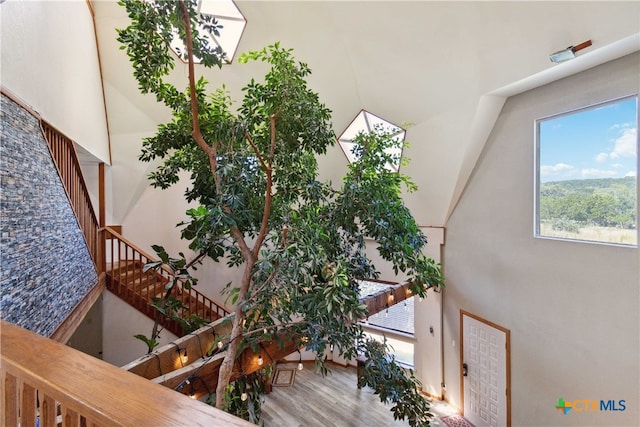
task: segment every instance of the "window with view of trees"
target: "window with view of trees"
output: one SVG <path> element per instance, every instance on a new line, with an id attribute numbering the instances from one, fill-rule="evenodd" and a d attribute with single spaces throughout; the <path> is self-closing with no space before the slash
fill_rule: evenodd
<path id="1" fill-rule="evenodd" d="M 638 144 L 637 124 L 638 120 L 637 95 L 538 120 L 536 124 L 537 144 L 536 236 L 636 246 L 638 241 L 637 224 L 638 196 L 637 176 L 638 162 L 637 158 Z"/>

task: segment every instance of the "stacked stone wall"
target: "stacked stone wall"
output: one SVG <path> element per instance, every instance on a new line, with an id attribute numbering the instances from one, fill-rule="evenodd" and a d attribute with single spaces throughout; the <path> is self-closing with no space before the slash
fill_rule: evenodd
<path id="1" fill-rule="evenodd" d="M 2 94 L 0 120 L 0 314 L 3 320 L 23 327 L 44 336 L 49 336 L 97 282 L 97 274 L 89 252 L 36 118 L 9 98 Z"/>

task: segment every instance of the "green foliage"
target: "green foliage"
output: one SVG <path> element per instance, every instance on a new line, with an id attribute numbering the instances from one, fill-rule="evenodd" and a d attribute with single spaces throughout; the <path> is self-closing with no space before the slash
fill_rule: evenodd
<path id="1" fill-rule="evenodd" d="M 364 366 L 358 379 L 359 385 L 371 387 L 383 402 L 394 404 L 391 410 L 394 415 L 394 419 L 407 419 L 410 426 L 429 426 L 432 415 L 429 411 L 429 405 L 418 390 L 420 383 L 415 377 L 411 369 L 406 376 L 404 369 L 395 363 L 389 353 L 386 342 L 382 343 L 372 339 L 367 339 L 361 344 L 360 348 L 365 361 Z"/>
<path id="2" fill-rule="evenodd" d="M 241 335 L 230 339 L 232 345 L 256 349 L 263 340 L 282 340 L 279 330 L 317 353 L 316 365 L 322 373 L 328 372 L 322 355 L 329 345 L 334 345 L 345 358 L 355 357 L 363 332 L 358 320 L 366 317 L 366 307 L 359 302 L 356 278 L 377 278 L 379 273 L 365 251 L 368 237 L 374 239 L 381 256 L 411 281 L 414 295 L 426 296 L 426 286 L 441 287 L 444 281 L 438 265 L 421 253 L 427 241 L 401 198 L 402 191 L 415 191 L 415 185 L 404 175 L 387 171 L 385 164 L 395 159 L 384 151 L 398 143 L 383 128 L 356 138 L 359 159 L 350 166 L 349 172 L 339 188 L 318 180 L 317 157 L 336 143 L 329 110 L 305 82 L 311 71 L 307 64 L 295 60 L 290 49 L 283 49 L 278 43 L 240 56 L 240 64 L 261 60 L 270 67 L 263 79 L 251 79 L 243 89 L 244 97 L 236 109 L 224 86 L 207 93 L 204 78 L 183 92 L 163 80 L 172 67 L 167 52 L 168 28 L 176 28 L 183 34 L 178 2 L 146 3 L 128 1 L 124 3 L 132 20 L 131 26 L 119 32 L 119 39 L 125 46 L 143 92 L 151 92 L 174 111 L 172 122 L 160 125 L 155 136 L 143 140 L 141 161 L 163 160 L 150 176 L 151 184 L 165 189 L 178 181 L 180 170 L 190 173 L 191 186 L 184 195 L 188 201 L 197 201 L 201 206 L 187 210 L 188 220 L 180 225 L 191 250 L 232 266 L 241 266 L 246 270 L 241 282 L 227 285 L 228 299 L 240 309 L 234 322 L 243 319 Z M 420 425 L 428 416 L 428 405 L 417 392 L 415 378 L 398 376 L 402 371 L 390 360 L 383 376 L 370 379 L 383 400 L 395 401 L 394 415 Z M 245 383 L 237 382 L 226 389 L 226 408 L 233 413 L 254 415 L 237 396 Z M 170 265 L 176 276 L 189 277 L 184 257 L 173 259 L 158 246 L 156 250 L 164 264 Z M 198 143 L 189 94 L 195 94 L 200 132 L 205 144 Z M 210 58 L 203 66 L 219 65 L 195 35 L 196 54 Z M 194 29 L 196 18 L 192 10 L 189 15 Z"/>
<path id="3" fill-rule="evenodd" d="M 270 367 L 264 369 L 242 377 L 230 384 L 226 389 L 226 397 L 225 399 L 226 405 L 223 409 L 227 412 L 251 422 L 257 424 L 260 420 L 263 395 L 266 393 L 266 385 L 269 378 L 267 371 Z"/>
<path id="4" fill-rule="evenodd" d="M 574 180 L 544 183 L 540 186 L 540 221 L 552 223 L 555 229 L 575 232 L 582 226 L 596 226 L 635 229 L 637 222 L 636 202 L 637 198 L 637 186 L 635 177 L 601 179 Z"/>
<path id="5" fill-rule="evenodd" d="M 142 93 L 154 93 L 159 101 L 166 104 L 176 111 L 189 105 L 188 98 L 178 92 L 174 86 L 162 80 L 175 66 L 175 58 L 171 51 L 171 43 L 176 33 L 179 39 L 186 44 L 185 24 L 178 3 L 173 1 L 160 1 L 120 0 L 119 5 L 124 6 L 134 24 L 124 29 L 118 30 L 118 41 L 122 44 L 120 50 L 126 50 L 134 70 L 134 75 L 139 84 L 139 88 Z M 221 27 L 211 15 L 200 15 L 196 13 L 196 0 L 186 0 L 190 17 L 194 49 L 194 53 L 205 66 L 221 66 L 224 58 L 220 48 L 209 45 L 207 39 L 199 33 L 197 23 L 202 23 L 202 27 L 218 35 Z M 180 52 L 183 57 L 186 52 Z"/>
<path id="6" fill-rule="evenodd" d="M 161 324 L 161 319 L 175 321 L 179 324 L 185 333 L 190 333 L 208 323 L 204 318 L 193 314 L 188 314 L 188 308 L 173 294 L 179 284 L 183 289 L 188 289 L 197 283 L 197 279 L 192 277 L 189 271 L 202 257 L 197 257 L 188 264 L 183 253 L 179 252 L 180 258 L 171 258 L 163 247 L 158 245 L 151 245 L 160 260 L 147 263 L 143 266 L 142 271 L 147 272 L 151 270 L 157 272 L 164 267 L 168 268 L 170 272 L 170 278 L 165 286 L 165 294 L 161 297 L 154 297 L 150 305 L 157 310 L 157 315 L 152 329 L 151 338 L 139 333 L 133 337 L 142 341 L 147 345 L 148 353 L 152 352 L 155 347 L 159 345 L 158 338 L 162 329 Z"/>
<path id="7" fill-rule="evenodd" d="M 143 342 L 144 342 L 147 347 L 148 351 L 148 353 L 152 353 L 153 349 L 159 345 L 159 342 L 154 338 L 149 338 L 146 336 L 142 334 L 137 334 L 133 336 L 135 338 Z"/>

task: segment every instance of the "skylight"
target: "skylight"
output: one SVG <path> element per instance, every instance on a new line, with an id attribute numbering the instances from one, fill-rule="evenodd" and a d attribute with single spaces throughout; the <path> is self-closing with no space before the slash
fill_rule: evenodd
<path id="1" fill-rule="evenodd" d="M 232 0 L 198 0 L 197 9 L 201 15 L 208 15 L 214 17 L 222 27 L 219 31 L 220 35 L 218 36 L 200 26 L 199 31 L 206 35 L 211 46 L 219 46 L 225 54 L 226 62 L 231 63 L 236 52 L 246 23 L 246 20 L 240 11 Z M 181 41 L 176 36 L 171 44 L 174 51 L 178 52 L 178 56 L 182 58 L 179 53 L 185 50 Z"/>
<path id="2" fill-rule="evenodd" d="M 378 129 L 382 129 L 386 132 L 393 134 L 393 138 L 399 142 L 399 144 L 386 152 L 398 160 L 392 163 L 388 163 L 386 168 L 393 172 L 399 172 L 400 160 L 402 153 L 402 147 L 405 137 L 405 130 L 365 110 L 361 110 L 344 132 L 338 138 L 339 143 L 349 162 L 351 163 L 357 160 L 356 154 L 354 152 L 355 144 L 352 140 L 360 133 L 370 133 Z"/>

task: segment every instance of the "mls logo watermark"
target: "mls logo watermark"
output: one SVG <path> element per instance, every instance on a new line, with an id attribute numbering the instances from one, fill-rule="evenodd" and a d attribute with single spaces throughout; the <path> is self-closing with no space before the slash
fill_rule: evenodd
<path id="1" fill-rule="evenodd" d="M 579 412 L 598 411 L 616 411 L 620 412 L 626 410 L 626 400 L 602 400 L 582 399 L 578 399 L 571 401 L 566 401 L 560 396 L 555 407 L 558 411 L 562 411 L 566 416 L 571 411 Z"/>

